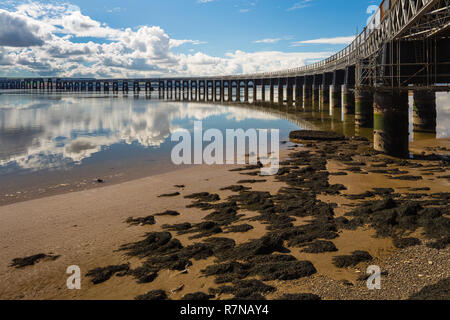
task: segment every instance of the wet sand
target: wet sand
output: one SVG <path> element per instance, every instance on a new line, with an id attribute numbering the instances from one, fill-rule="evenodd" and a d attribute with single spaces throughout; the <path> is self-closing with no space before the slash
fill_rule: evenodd
<path id="1" fill-rule="evenodd" d="M 127 255 L 127 251 L 117 251 L 122 245 L 141 241 L 147 232 L 161 232 L 164 224 L 173 225 L 188 222 L 194 224 L 204 222 L 204 218 L 214 210 L 202 210 L 198 208 L 186 208 L 195 201 L 183 197 L 198 192 L 217 194 L 223 202 L 239 193 L 220 189 L 232 185 L 244 185 L 253 191 L 266 191 L 275 196 L 287 184 L 276 177 L 264 177 L 268 182 L 250 184 L 237 182 L 241 180 L 264 179 L 244 174 L 252 171 L 229 171 L 243 166 L 198 166 L 113 185 L 105 185 L 99 188 L 50 196 L 0 207 L 0 299 L 132 299 L 153 290 L 164 290 L 170 299 L 179 299 L 187 294 L 196 292 L 211 293 L 216 288 L 215 299 L 233 298 L 233 294 L 216 290 L 225 284 L 215 283 L 215 276 L 206 276 L 202 270 L 217 263 L 217 253 L 200 260 L 191 259 L 192 265 L 185 270 L 159 270 L 153 282 L 139 284 L 132 274 L 121 276 L 112 275 L 109 280 L 94 285 L 86 273 L 95 268 L 129 263 L 129 269 L 134 270 L 143 264 L 144 258 Z M 301 261 L 308 261 L 315 267 L 316 273 L 306 276 L 292 276 L 296 279 L 279 279 L 263 281 L 267 285 L 275 288 L 262 293 L 268 300 L 287 294 L 312 293 L 324 299 L 403 299 L 450 276 L 449 249 L 431 249 L 425 246 L 434 240 L 423 236 L 420 229 L 407 236 L 420 238 L 422 245 L 401 249 L 394 247 L 392 237 L 375 237 L 376 230 L 364 224 L 354 230 L 338 227 L 336 238 L 329 239 L 339 251 L 314 254 L 301 252 L 302 247 L 290 246 L 284 241 L 285 252 L 272 252 L 272 255 L 290 255 Z M 400 198 L 406 195 L 427 193 L 420 198 L 428 200 L 428 195 L 449 192 L 448 165 L 442 167 L 439 161 L 423 160 L 408 161 L 426 167 L 406 168 L 399 162 L 388 165 L 388 169 L 407 170 L 407 175 L 423 177 L 421 181 L 392 180 L 385 174 L 366 172 L 379 167 L 373 166 L 375 157 L 384 160 L 384 155 L 354 156 L 353 162 L 365 162 L 364 166 L 327 158 L 326 167 L 328 173 L 344 172 L 348 175 L 331 175 L 327 177 L 330 185 L 343 185 L 347 188 L 333 194 L 317 194 L 318 202 L 334 207 L 334 218 L 340 218 L 364 201 L 382 199 L 378 195 L 369 199 L 350 199 L 348 195 L 356 195 L 377 188 L 393 188 Z M 197 239 L 190 239 L 196 232 L 184 234 L 170 232 L 185 247 L 212 238 L 220 237 L 234 240 L 236 247 L 260 239 L 270 233 L 267 227 L 277 227 L 259 218 L 261 212 L 246 209 L 244 204 L 240 204 L 238 212 L 241 217 L 230 225 L 249 224 L 254 228 L 246 232 L 226 233 L 228 225 L 220 225 L 224 232 Z M 369 291 L 359 279 L 369 264 L 377 264 L 389 272 L 383 280 L 394 285 L 387 285 L 380 291 Z M 356 250 L 366 250 L 374 259 L 345 268 L 337 268 L 333 263 L 333 256 L 349 255 Z M 40 253 L 61 256 L 55 260 L 42 260 L 33 265 L 18 269 L 10 266 L 13 259 L 31 256 Z M 82 275 L 82 290 L 68 290 L 66 286 L 66 268 L 71 265 L 79 265 Z M 180 216 L 156 216 L 154 225 L 131 226 L 125 222 L 129 217 L 146 217 L 167 210 L 179 211 Z M 450 139 L 443 139 L 433 150 L 414 145 L 410 148 L 419 154 L 436 152 L 443 153 L 442 148 L 450 149 Z M 290 215 L 292 228 L 307 226 L 316 214 L 311 212 L 302 217 Z M 326 146 L 322 143 L 294 148 L 290 151 L 317 150 Z M 421 277 L 408 277 L 407 270 L 421 272 Z M 355 142 L 362 151 L 368 148 L 367 142 Z M 394 267 L 409 260 L 408 269 Z M 159 197 L 159 195 L 180 192 L 179 196 Z M 251 274 L 242 279 L 259 279 L 261 276 Z M 432 261 L 428 268 L 423 269 L 423 261 Z M 427 191 L 414 191 L 410 189 L 430 187 Z M 284 151 L 282 157 L 288 160 L 290 152 Z M 348 168 L 360 167 L 362 173 Z M 426 171 L 427 167 L 443 169 Z"/>

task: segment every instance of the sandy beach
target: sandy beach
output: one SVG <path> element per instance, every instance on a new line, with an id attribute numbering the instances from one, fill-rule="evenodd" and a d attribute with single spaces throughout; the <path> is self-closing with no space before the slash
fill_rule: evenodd
<path id="1" fill-rule="evenodd" d="M 387 198 L 394 199 L 397 209 L 416 201 L 419 208 L 413 214 L 421 214 L 424 207 L 439 207 L 442 219 L 448 219 L 449 163 L 426 155 L 439 153 L 449 155 L 450 139 L 440 139 L 438 145 L 425 149 L 424 144 L 410 147 L 417 154 L 426 153 L 417 160 L 400 161 L 369 153 L 369 142 L 354 140 L 326 142 L 305 142 L 281 153 L 285 163 L 279 176 L 267 177 L 254 176 L 255 170 L 232 171 L 243 166 L 196 166 L 126 182 L 85 190 L 41 197 L 0 207 L 0 299 L 132 299 L 150 292 L 142 298 L 151 298 L 162 291 L 170 299 L 181 299 L 188 294 L 201 292 L 214 299 L 241 298 L 258 298 L 275 299 L 287 294 L 312 294 L 323 299 L 406 299 L 420 292 L 424 287 L 436 284 L 450 277 L 450 252 L 446 244 L 441 248 L 429 245 L 445 238 L 443 234 L 425 234 L 423 225 L 417 223 L 412 230 L 402 230 L 401 238 L 418 239 L 414 245 L 394 245 L 392 235 L 380 236 L 383 226 L 373 224 L 362 215 L 352 220 L 348 213 L 362 206 L 365 201 L 382 201 Z M 178 249 L 157 254 L 146 251 L 145 257 L 120 246 L 141 242 L 147 233 L 167 233 L 170 226 L 172 240 L 176 238 L 181 245 Z M 148 259 L 152 262 L 172 254 L 185 257 L 190 262 L 183 267 L 158 267 L 150 281 L 140 281 L 136 271 Z M 235 197 L 237 214 L 229 221 L 223 222 L 216 218 L 207 218 L 217 224 L 210 230 L 203 230 L 200 226 L 208 215 L 221 208 L 217 204 L 229 202 L 229 197 Z M 269 192 L 274 205 L 276 217 L 285 219 L 284 225 L 267 217 L 269 213 L 260 204 L 245 202 L 245 197 L 257 196 L 246 192 Z M 364 278 L 368 265 L 379 265 L 383 271 L 382 290 L 368 290 Z M 308 231 L 326 218 L 333 227 L 313 236 L 308 241 L 282 234 L 285 230 Z M 72 265 L 80 266 L 82 276 L 81 290 L 68 290 L 66 286 L 66 268 Z M 184 248 L 209 240 L 215 245 L 221 241 L 226 248 L 211 247 L 211 252 L 200 257 L 194 255 L 186 256 Z M 96 285 L 86 274 L 93 269 L 129 264 L 125 269 L 111 274 Z M 343 267 L 336 267 L 335 256 L 350 256 L 357 250 L 366 252 L 370 257 Z M 38 260 L 34 265 L 18 268 L 11 266 L 13 259 L 32 256 L 41 253 L 58 258 Z M 310 207 L 292 209 L 288 195 L 293 192 L 304 198 Z M 315 175 L 294 182 L 288 176 L 296 172 L 306 174 L 308 166 Z M 216 199 L 197 200 L 184 197 L 201 192 L 217 195 Z M 128 218 L 152 217 L 152 224 L 126 222 Z M 256 287 L 253 297 L 243 294 L 242 287 L 247 285 Z M 192 225 L 187 232 L 176 232 L 174 227 L 184 223 Z M 255 250 L 259 262 L 243 253 L 248 248 Z M 311 183 L 320 176 L 329 184 L 325 187 Z M 229 271 L 215 271 L 207 267 L 227 265 Z M 326 170 L 320 170 L 315 163 L 325 160 Z M 156 215 L 168 210 L 175 211 L 180 215 Z M 369 194 L 363 194 L 377 188 L 392 188 Z M 268 180 L 254 184 L 240 180 Z M 321 250 L 331 243 L 336 250 Z M 263 259 L 274 268 L 265 270 Z M 235 190 L 223 190 L 224 187 L 241 186 Z M 264 241 L 275 240 L 280 242 L 267 245 Z M 330 216 L 323 216 L 321 212 L 331 210 Z M 262 280 L 257 283 L 241 283 L 252 280 Z M 251 269 L 246 263 L 261 267 Z M 300 163 L 310 157 L 311 163 Z M 290 159 L 296 159 L 297 163 L 288 163 Z M 396 180 L 396 176 L 410 177 Z M 242 229 L 233 226 L 248 226 Z"/>

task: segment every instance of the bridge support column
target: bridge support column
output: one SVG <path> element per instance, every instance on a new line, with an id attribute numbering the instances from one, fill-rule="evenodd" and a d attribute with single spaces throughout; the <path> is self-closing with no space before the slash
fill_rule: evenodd
<path id="1" fill-rule="evenodd" d="M 356 89 L 355 94 L 355 123 L 357 128 L 373 128 L 373 94 L 370 90 L 364 89 Z"/>
<path id="2" fill-rule="evenodd" d="M 294 86 L 293 80 L 288 78 L 287 81 L 286 92 L 286 96 L 287 104 L 290 108 L 293 104 L 293 84 Z"/>
<path id="3" fill-rule="evenodd" d="M 270 103 L 273 104 L 274 102 L 274 79 L 270 79 L 270 84 L 269 93 Z"/>
<path id="4" fill-rule="evenodd" d="M 235 93 L 236 99 L 235 97 L 236 101 L 236 102 L 240 103 L 241 101 L 241 84 L 239 79 L 236 83 L 236 95 Z"/>
<path id="5" fill-rule="evenodd" d="M 232 102 L 233 100 L 233 81 L 229 80 L 228 83 L 228 93 L 227 102 Z"/>
<path id="6" fill-rule="evenodd" d="M 433 91 L 418 90 L 414 92 L 414 108 L 413 106 L 414 113 L 413 118 L 414 132 L 431 133 L 436 133 L 436 125 L 437 114 L 436 107 L 436 93 Z"/>
<path id="7" fill-rule="evenodd" d="M 331 85 L 330 88 L 330 107 L 331 109 L 335 108 L 339 108 L 342 106 L 341 99 L 342 99 L 341 92 L 341 86 L 337 85 Z"/>
<path id="8" fill-rule="evenodd" d="M 409 136 L 408 95 L 408 91 L 392 90 L 387 91 L 377 91 L 374 96 L 374 149 L 392 156 L 405 158 L 409 156 Z"/>
<path id="9" fill-rule="evenodd" d="M 244 82 L 244 102 L 247 103 L 249 102 L 249 82 L 250 81 L 246 80 Z"/>
<path id="10" fill-rule="evenodd" d="M 283 81 L 280 77 L 278 80 L 278 103 L 281 107 L 283 104 L 284 100 L 283 93 L 284 95 Z"/>
<path id="11" fill-rule="evenodd" d="M 303 93 L 302 78 L 298 77 L 296 77 L 295 84 L 295 103 L 296 107 L 302 107 L 303 105 Z"/>
<path id="12" fill-rule="evenodd" d="M 303 95 L 304 99 L 303 104 L 303 108 L 306 110 L 311 108 L 312 104 L 312 86 L 307 84 L 306 83 L 303 87 Z"/>
<path id="13" fill-rule="evenodd" d="M 257 87 L 256 80 L 252 80 L 253 84 L 253 89 L 252 91 L 253 95 L 252 100 L 253 98 L 253 104 L 256 104 L 258 100 L 257 97 Z"/>
<path id="14" fill-rule="evenodd" d="M 266 99 L 265 96 L 265 92 L 266 94 L 265 89 L 266 91 L 265 87 L 265 83 L 264 80 L 262 80 L 261 89 L 261 101 L 264 103 Z"/>
<path id="15" fill-rule="evenodd" d="M 321 85 L 320 90 L 320 102 L 322 110 L 328 109 L 330 94 L 328 85 Z M 326 107 L 325 109 L 325 105 L 327 105 Z"/>
<path id="16" fill-rule="evenodd" d="M 320 99 L 319 94 L 320 86 L 316 84 L 313 84 L 312 89 L 312 101 L 314 102 L 318 102 Z"/>
<path id="17" fill-rule="evenodd" d="M 355 114 L 355 98 L 353 89 L 351 88 L 347 85 L 343 85 L 342 88 L 343 111 L 345 115 L 351 115 Z"/>

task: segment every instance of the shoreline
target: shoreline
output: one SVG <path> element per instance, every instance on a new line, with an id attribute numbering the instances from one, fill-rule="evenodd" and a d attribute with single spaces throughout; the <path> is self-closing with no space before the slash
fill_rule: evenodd
<path id="1" fill-rule="evenodd" d="M 236 184 L 238 180 L 259 178 L 228 170 L 242 166 L 204 166 L 182 169 L 126 182 L 83 191 L 61 194 L 4 206 L 0 206 L 0 240 L 2 244 L 0 270 L 0 299 L 132 299 L 149 291 L 161 289 L 165 290 L 171 299 L 180 299 L 187 293 L 202 292 L 208 293 L 208 289 L 221 287 L 210 277 L 205 277 L 200 271 L 214 263 L 214 257 L 194 261 L 187 274 L 172 270 L 161 270 L 152 283 L 139 284 L 129 276 L 121 277 L 112 276 L 108 281 L 95 286 L 85 274 L 90 270 L 100 267 L 130 263 L 131 268 L 138 268 L 144 260 L 116 251 L 124 244 L 140 241 L 145 232 L 160 232 L 163 225 L 187 222 L 200 224 L 210 211 L 203 211 L 197 208 L 186 208 L 193 200 L 183 198 L 190 194 L 207 191 L 218 195 L 224 200 L 237 193 L 222 188 Z M 381 264 L 393 265 L 396 256 L 407 257 L 409 252 L 427 252 L 431 256 L 448 257 L 449 250 L 431 251 L 424 245 L 405 249 L 394 248 L 391 238 L 373 238 L 375 231 L 371 228 L 366 227 L 353 230 L 340 230 L 338 237 L 332 240 L 340 251 L 317 254 L 303 253 L 289 246 L 290 254 L 298 259 L 311 261 L 317 270 L 316 274 L 292 281 L 274 280 L 265 283 L 278 289 L 275 293 L 268 294 L 267 298 L 272 299 L 286 293 L 298 293 L 302 291 L 318 294 L 324 299 L 344 298 L 376 298 L 376 294 L 367 293 L 357 279 L 365 271 L 365 263 L 349 268 L 336 268 L 331 264 L 333 256 L 350 254 L 354 250 L 365 249 Z M 366 199 L 350 200 L 347 196 L 365 192 L 368 187 L 384 187 L 388 184 L 399 194 L 416 185 L 418 181 L 389 180 L 383 175 L 372 173 L 363 176 L 356 170 L 349 170 L 342 161 L 331 160 L 327 162 L 327 172 L 345 171 L 347 175 L 329 175 L 330 184 L 344 184 L 347 189 L 336 195 L 318 195 L 317 199 L 328 204 L 337 203 L 333 213 L 338 218 Z M 245 215 L 238 224 L 251 224 L 254 228 L 246 232 L 224 233 L 215 236 L 233 239 L 238 246 L 252 239 L 256 240 L 267 234 L 266 225 L 254 219 L 258 214 L 254 211 L 241 208 L 238 213 Z M 449 259 L 443 259 L 429 266 L 442 270 L 442 263 L 446 264 L 447 274 L 429 275 L 414 280 L 414 285 L 400 296 L 393 294 L 393 288 L 382 298 L 405 298 L 405 293 L 415 293 L 426 285 L 433 284 L 443 278 L 448 277 Z M 82 291 L 70 291 L 65 288 L 66 268 L 71 265 L 79 265 L 82 271 Z M 22 269 L 11 268 L 12 259 L 30 256 L 39 253 L 61 256 L 53 261 L 42 261 Z M 179 211 L 181 216 L 155 216 L 156 224 L 148 226 L 130 226 L 124 221 L 131 217 L 143 217 L 167 210 Z M 265 183 L 245 184 L 253 191 L 263 191 L 275 194 L 287 184 L 270 176 Z M 450 184 L 444 179 L 435 179 L 434 174 L 420 181 L 420 186 L 431 185 L 430 193 L 446 192 Z M 189 239 L 192 234 L 172 234 L 186 246 L 199 240 Z M 297 217 L 294 226 L 305 226 L 310 218 Z M 410 176 L 419 174 L 420 169 L 408 168 Z M 169 197 L 157 197 L 179 191 L 181 196 Z M 316 149 L 312 147 L 298 147 L 296 152 Z M 442 143 L 448 148 L 450 139 L 442 139 Z M 284 150 L 282 154 L 283 160 L 291 150 Z M 220 300 L 233 296 L 218 294 Z M 183 184 L 186 188 L 178 188 L 174 186 Z M 437 174 L 443 176 L 449 173 L 447 168 L 445 173 Z M 418 231 L 413 236 L 421 237 Z"/>

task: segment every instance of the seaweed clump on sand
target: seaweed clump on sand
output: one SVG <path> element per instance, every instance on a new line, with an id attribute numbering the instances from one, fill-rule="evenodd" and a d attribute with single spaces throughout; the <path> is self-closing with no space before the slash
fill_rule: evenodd
<path id="1" fill-rule="evenodd" d="M 420 245 L 422 242 L 417 238 L 410 237 L 408 238 L 394 238 L 393 243 L 396 248 L 403 249 L 409 247 Z"/>
<path id="2" fill-rule="evenodd" d="M 215 296 L 201 292 L 195 292 L 197 293 L 193 293 L 187 294 L 181 298 L 181 300 L 196 301 L 206 301 L 215 298 Z"/>
<path id="3" fill-rule="evenodd" d="M 341 268 L 352 267 L 362 262 L 367 262 L 372 260 L 373 259 L 371 255 L 367 252 L 365 251 L 355 251 L 350 255 L 345 255 L 337 256 L 333 257 L 333 263 L 336 267 Z"/>
<path id="4" fill-rule="evenodd" d="M 333 242 L 329 241 L 321 240 L 315 240 L 317 241 L 311 243 L 305 244 L 305 248 L 301 250 L 301 252 L 310 253 L 315 253 L 315 254 L 327 252 L 335 252 L 339 250 L 336 247 Z"/>
<path id="5" fill-rule="evenodd" d="M 137 218 L 129 217 L 125 222 L 131 225 L 134 226 L 141 225 L 139 226 L 149 225 L 153 225 L 156 223 L 155 219 L 153 215 L 150 216 Z"/>
<path id="6" fill-rule="evenodd" d="M 277 300 L 292 301 L 317 301 L 321 300 L 321 297 L 317 295 L 310 293 L 302 293 L 298 294 L 285 294 L 277 298 Z"/>
<path id="7" fill-rule="evenodd" d="M 114 275 L 123 276 L 127 274 L 129 270 L 130 269 L 129 264 L 125 264 L 121 265 L 110 266 L 102 268 L 97 268 L 89 271 L 86 275 L 88 277 L 92 277 L 92 278 L 91 282 L 96 285 L 104 282 L 108 280 Z"/>
<path id="8" fill-rule="evenodd" d="M 311 262 L 307 261 L 298 261 L 295 257 L 288 255 L 272 255 L 264 255 L 250 256 L 244 259 L 240 262 L 236 261 L 227 262 L 220 264 L 216 264 L 208 267 L 201 272 L 208 276 L 216 276 L 215 283 L 224 283 L 231 282 L 235 279 L 243 279 L 250 276 L 259 276 L 261 280 L 265 281 L 278 280 L 293 280 L 309 276 L 317 272 Z"/>
<path id="9" fill-rule="evenodd" d="M 297 140 L 307 140 L 328 141 L 341 141 L 346 139 L 345 136 L 335 132 L 329 131 L 322 131 L 304 130 L 300 130 L 298 131 L 294 131 L 290 132 L 290 136 L 289 134 L 290 139 Z"/>
<path id="10" fill-rule="evenodd" d="M 158 276 L 158 272 L 163 270 L 186 271 L 192 264 L 192 259 L 197 260 L 205 259 L 236 247 L 234 240 L 225 238 L 209 238 L 201 242 L 184 247 L 178 239 L 173 239 L 169 232 L 153 232 L 147 234 L 143 240 L 133 243 L 124 245 L 118 250 L 126 251 L 127 255 L 146 259 L 141 266 L 128 271 L 128 274 L 134 276 L 138 283 L 147 283 L 151 282 Z"/>
<path id="11" fill-rule="evenodd" d="M 424 287 L 421 291 L 412 295 L 408 300 L 450 300 L 450 277 L 440 281 L 436 284 Z"/>
<path id="12" fill-rule="evenodd" d="M 218 288 L 213 288 L 209 289 L 210 293 L 217 295 L 226 294 L 234 294 L 233 300 L 265 300 L 264 295 L 277 291 L 275 287 L 264 284 L 261 280 L 236 280 L 232 282 L 232 286 L 222 286 Z"/>
<path id="13" fill-rule="evenodd" d="M 49 255 L 41 253 L 39 254 L 38 254 L 22 258 L 16 258 L 12 260 L 11 267 L 14 267 L 18 269 L 34 265 L 40 261 L 45 260 L 53 261 L 59 258 L 61 256 L 57 255 Z"/>
<path id="14" fill-rule="evenodd" d="M 167 295 L 165 291 L 163 290 L 154 290 L 145 294 L 137 296 L 135 299 L 135 300 L 139 300 L 156 301 L 169 300 Z"/>
<path id="15" fill-rule="evenodd" d="M 341 226 L 344 228 L 353 228 L 357 226 L 369 225 L 375 229 L 378 236 L 385 237 L 402 238 L 402 235 L 413 232 L 422 227 L 423 233 L 427 238 L 445 242 L 446 238 L 450 237 L 450 218 L 446 217 L 449 212 L 445 199 L 440 206 L 436 206 L 441 204 L 440 200 L 425 201 L 403 200 L 394 200 L 391 198 L 386 198 L 382 200 L 372 201 L 367 201 L 354 210 L 346 214 L 347 217 L 352 217 L 354 218 Z M 396 241 L 401 245 L 400 240 Z M 441 195 L 445 198 L 447 196 Z"/>

